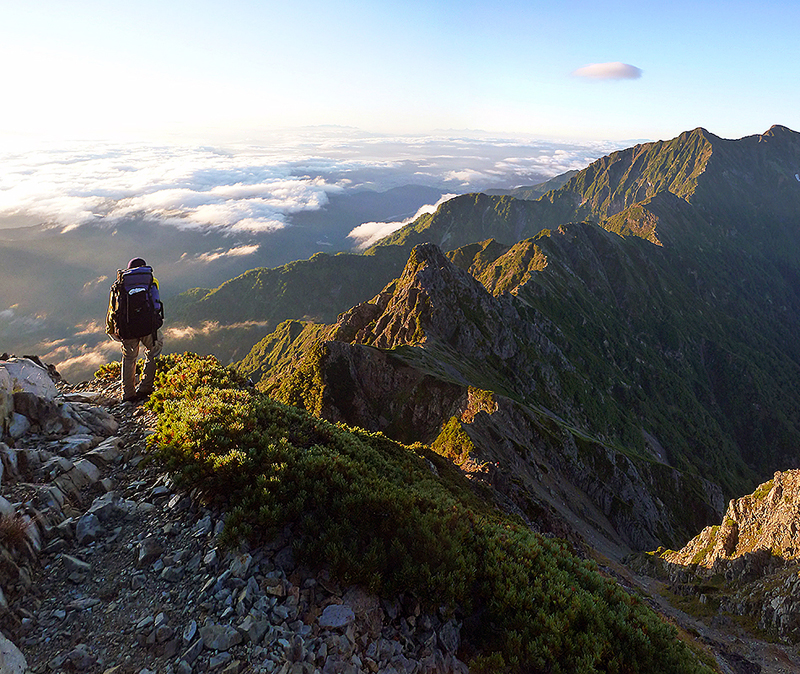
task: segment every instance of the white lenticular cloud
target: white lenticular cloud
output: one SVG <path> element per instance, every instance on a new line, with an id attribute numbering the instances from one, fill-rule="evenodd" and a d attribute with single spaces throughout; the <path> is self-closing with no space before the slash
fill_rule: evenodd
<path id="1" fill-rule="evenodd" d="M 638 67 L 620 62 L 610 62 L 606 63 L 597 63 L 589 64 L 573 71 L 573 75 L 580 78 L 607 80 L 638 79 L 642 76 L 642 70 Z"/>
<path id="2" fill-rule="evenodd" d="M 413 216 L 402 221 L 392 222 L 372 222 L 364 223 L 351 230 L 347 237 L 356 241 L 355 250 L 361 251 L 366 249 L 381 239 L 391 234 L 406 225 L 414 221 L 423 214 L 435 212 L 438 207 L 443 203 L 457 196 L 457 194 L 445 194 L 434 204 L 423 205 Z"/>

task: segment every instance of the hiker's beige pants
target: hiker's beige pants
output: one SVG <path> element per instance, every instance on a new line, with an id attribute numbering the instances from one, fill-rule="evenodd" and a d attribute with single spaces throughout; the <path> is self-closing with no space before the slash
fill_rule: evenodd
<path id="1" fill-rule="evenodd" d="M 122 358 L 121 373 L 122 394 L 124 399 L 134 396 L 137 391 L 135 376 L 135 366 L 140 342 L 145 350 L 145 360 L 143 372 L 138 387 L 138 392 L 151 392 L 154 387 L 154 380 L 156 365 L 156 359 L 161 353 L 163 346 L 163 335 L 159 329 L 155 341 L 151 335 L 140 338 L 121 339 Z"/>

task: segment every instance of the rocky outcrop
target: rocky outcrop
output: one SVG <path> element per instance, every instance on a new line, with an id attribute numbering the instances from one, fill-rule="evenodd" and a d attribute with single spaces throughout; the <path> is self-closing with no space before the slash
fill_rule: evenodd
<path id="1" fill-rule="evenodd" d="M 776 472 L 772 480 L 763 484 L 752 494 L 730 501 L 720 525 L 706 528 L 678 552 L 669 551 L 662 554 L 662 559 L 668 563 L 684 567 L 691 567 L 695 573 L 707 576 L 722 573 L 732 580 L 740 580 L 745 577 L 759 572 L 752 560 L 765 556 L 779 564 L 800 558 L 800 471 L 793 470 L 784 472 Z"/>
<path id="2" fill-rule="evenodd" d="M 570 509 L 570 520 L 576 517 L 592 524 L 587 527 L 634 549 L 647 549 L 666 540 L 679 540 L 688 531 L 696 531 L 703 523 L 720 515 L 724 502 L 719 487 L 699 477 L 685 474 L 663 463 L 642 460 L 560 424 L 553 416 L 497 395 L 496 410 L 478 412 L 470 421 L 462 419 L 465 430 L 481 450 L 484 460 L 496 462 L 559 510 Z"/>
<path id="3" fill-rule="evenodd" d="M 800 643 L 800 580 L 800 470 L 776 472 L 772 480 L 763 484 L 753 494 L 731 500 L 720 525 L 707 527 L 679 551 L 659 550 L 646 560 L 650 571 L 668 578 L 674 590 L 681 594 L 696 595 L 701 602 L 716 607 L 719 613 L 751 617 L 757 620 L 759 627 L 787 641 Z"/>

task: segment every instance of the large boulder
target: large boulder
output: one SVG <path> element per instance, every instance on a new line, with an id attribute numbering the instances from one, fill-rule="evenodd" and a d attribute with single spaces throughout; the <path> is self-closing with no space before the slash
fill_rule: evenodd
<path id="1" fill-rule="evenodd" d="M 41 398 L 52 399 L 58 395 L 58 390 L 47 369 L 28 358 L 19 358 L 13 357 L 0 362 L 0 369 L 6 372 L 11 379 L 11 392 L 22 391 L 32 393 Z"/>

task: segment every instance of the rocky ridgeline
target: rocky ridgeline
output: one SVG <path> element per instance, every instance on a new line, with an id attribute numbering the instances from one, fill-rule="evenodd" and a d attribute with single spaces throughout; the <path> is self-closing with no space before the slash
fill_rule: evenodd
<path id="1" fill-rule="evenodd" d="M 408 596 L 383 601 L 358 587 L 341 587 L 325 573 L 309 571 L 294 561 L 291 528 L 258 549 L 224 550 L 219 544 L 225 513 L 210 510 L 192 495 L 176 491 L 169 477 L 145 461 L 146 440 L 155 416 L 141 407 L 118 403 L 117 384 L 54 385 L 47 369 L 31 359 L 0 360 L 0 408 L 3 418 L 0 547 L 0 672 L 11 674 L 76 672 L 125 674 L 213 672 L 348 673 L 371 672 L 467 672 L 467 667 L 455 656 L 461 646 L 460 623 L 444 609 L 432 614 L 422 612 L 419 600 Z"/>
<path id="2" fill-rule="evenodd" d="M 524 485 L 525 491 L 513 488 L 521 511 L 536 501 L 536 511 L 555 509 L 590 533 L 597 528 L 617 544 L 644 551 L 666 542 L 675 545 L 721 515 L 725 505 L 719 486 L 668 465 L 656 437 L 648 436 L 653 460 L 641 460 L 617 450 L 613 445 L 590 441 L 556 420 L 577 418 L 560 385 L 558 373 L 574 369 L 562 351 L 547 337 L 547 319 L 507 293 L 495 297 L 473 276 L 454 264 L 434 244 L 421 244 L 414 248 L 401 277 L 370 301 L 343 312 L 324 338 L 324 356 L 317 361 L 316 353 L 301 354 L 314 326 L 296 338 L 300 350 L 266 375 L 261 384 L 274 391 L 296 376 L 298 386 L 305 386 L 306 371 L 315 369 L 322 384 L 318 414 L 325 419 L 384 433 L 403 443 L 434 442 L 449 419 L 456 416 L 475 447 L 475 458 L 484 463 L 499 464 Z M 496 390 L 515 391 L 513 396 L 492 395 L 492 402 L 474 408 L 475 390 L 468 383 L 476 380 Z M 544 396 L 562 408 L 537 407 Z M 396 349 L 404 345 L 425 343 L 426 349 Z M 533 267 L 539 264 L 529 249 L 527 258 Z"/>
<path id="3" fill-rule="evenodd" d="M 747 617 L 764 630 L 792 643 L 800 643 L 800 469 L 776 473 L 771 481 L 763 484 L 752 494 L 730 501 L 721 525 L 706 528 L 679 551 L 660 550 L 648 560 L 651 569 L 667 578 L 675 592 L 686 595 L 696 595 L 700 603 L 707 605 L 719 614 Z"/>

